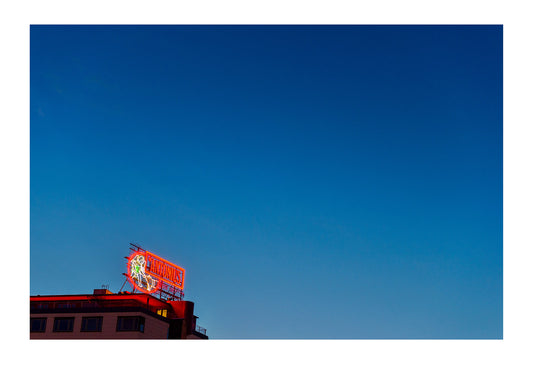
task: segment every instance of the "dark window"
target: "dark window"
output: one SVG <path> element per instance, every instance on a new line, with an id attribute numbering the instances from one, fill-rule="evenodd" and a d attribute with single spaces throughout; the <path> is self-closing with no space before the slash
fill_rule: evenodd
<path id="1" fill-rule="evenodd" d="M 84 308 L 93 308 L 97 307 L 97 306 L 96 302 L 82 302 L 81 307 Z"/>
<path id="2" fill-rule="evenodd" d="M 81 327 L 81 331 L 84 332 L 101 332 L 102 330 L 102 323 L 103 317 L 83 317 L 82 320 Z"/>
<path id="3" fill-rule="evenodd" d="M 48 303 L 33 302 L 30 306 L 30 309 L 48 309 Z"/>
<path id="4" fill-rule="evenodd" d="M 30 331 L 33 332 L 45 332 L 46 330 L 46 318 L 31 318 L 30 321 Z"/>
<path id="5" fill-rule="evenodd" d="M 73 332 L 74 317 L 59 317 L 54 319 L 54 326 L 53 331 L 56 332 Z"/>
<path id="6" fill-rule="evenodd" d="M 144 332 L 144 327 L 145 321 L 144 317 L 138 316 L 121 316 L 123 317 L 118 317 L 117 322 L 117 326 L 116 331 L 137 331 Z"/>

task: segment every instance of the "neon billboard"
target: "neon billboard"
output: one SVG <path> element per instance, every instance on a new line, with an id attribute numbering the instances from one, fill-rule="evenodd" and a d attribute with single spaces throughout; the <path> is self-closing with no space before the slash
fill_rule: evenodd
<path id="1" fill-rule="evenodd" d="M 185 270 L 178 266 L 150 252 L 135 246 L 136 247 L 127 259 L 128 272 L 127 275 L 128 279 L 134 288 L 145 293 L 153 293 L 164 288 L 165 290 L 182 291 L 184 286 L 184 282 Z"/>

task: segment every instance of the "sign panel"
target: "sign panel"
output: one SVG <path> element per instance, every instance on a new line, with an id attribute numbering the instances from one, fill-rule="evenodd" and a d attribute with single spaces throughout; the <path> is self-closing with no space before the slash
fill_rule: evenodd
<path id="1" fill-rule="evenodd" d="M 137 289 L 145 293 L 152 293 L 161 289 L 163 285 L 179 290 L 183 290 L 185 270 L 177 265 L 165 260 L 150 252 L 138 247 L 128 258 L 128 278 L 131 284 Z"/>

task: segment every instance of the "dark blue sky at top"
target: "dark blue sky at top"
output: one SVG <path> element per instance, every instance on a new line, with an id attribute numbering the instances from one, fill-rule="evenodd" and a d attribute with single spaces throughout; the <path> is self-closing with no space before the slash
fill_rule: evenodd
<path id="1" fill-rule="evenodd" d="M 199 323 L 214 338 L 501 338 L 503 334 L 502 71 L 502 26 L 31 26 L 30 57 L 30 294 L 88 293 L 106 283 L 116 293 L 122 285 L 131 241 L 185 268 L 185 298 L 194 301 Z"/>

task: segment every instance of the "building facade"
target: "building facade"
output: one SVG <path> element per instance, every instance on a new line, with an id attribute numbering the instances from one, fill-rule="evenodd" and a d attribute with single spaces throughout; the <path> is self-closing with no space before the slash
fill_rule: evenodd
<path id="1" fill-rule="evenodd" d="M 194 313 L 194 303 L 189 301 L 175 300 L 166 301 L 149 294 L 125 292 L 115 294 L 105 289 L 95 289 L 92 295 L 64 295 L 30 296 L 30 339 L 207 339 L 206 330 L 196 325 L 197 317 Z"/>

